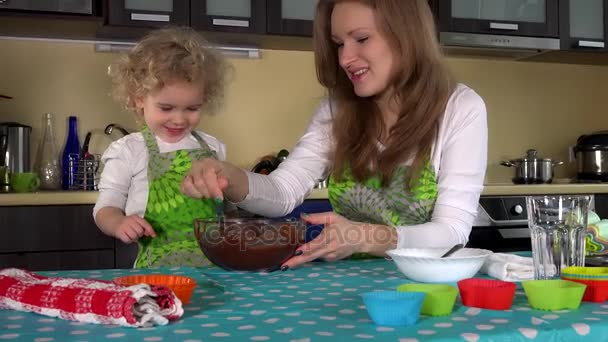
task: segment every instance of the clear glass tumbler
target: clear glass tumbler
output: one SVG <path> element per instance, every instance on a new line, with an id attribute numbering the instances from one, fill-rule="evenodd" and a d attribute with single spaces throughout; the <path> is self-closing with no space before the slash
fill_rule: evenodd
<path id="1" fill-rule="evenodd" d="M 528 225 L 531 230 L 532 250 L 535 273 L 535 279 L 555 279 L 560 277 L 561 269 L 570 266 L 584 266 L 585 258 L 585 238 L 587 223 L 587 214 L 591 196 L 585 195 L 554 195 L 550 196 L 531 196 L 526 198 L 528 217 Z"/>

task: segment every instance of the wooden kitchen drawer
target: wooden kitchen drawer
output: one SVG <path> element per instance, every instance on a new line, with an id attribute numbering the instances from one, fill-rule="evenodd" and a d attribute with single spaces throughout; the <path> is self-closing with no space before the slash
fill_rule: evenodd
<path id="1" fill-rule="evenodd" d="M 114 239 L 105 235 L 96 227 L 92 215 L 92 205 L 70 205 L 68 206 L 24 206 L 0 207 L 0 253 L 59 251 L 77 251 L 101 249 L 114 249 Z"/>
<path id="2" fill-rule="evenodd" d="M 21 268 L 33 271 L 64 270 L 97 269 L 109 269 L 114 268 L 114 249 L 105 249 L 103 250 L 79 251 L 55 252 L 10 253 L 6 254 L 0 254 L 0 269 L 10 267 Z"/>

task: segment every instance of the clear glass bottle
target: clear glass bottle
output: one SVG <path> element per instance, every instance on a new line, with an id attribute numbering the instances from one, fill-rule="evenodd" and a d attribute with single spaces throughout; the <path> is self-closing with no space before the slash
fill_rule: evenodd
<path id="1" fill-rule="evenodd" d="M 62 185 L 64 190 L 72 190 L 76 185 L 76 175 L 78 171 L 78 163 L 80 159 L 81 149 L 78 135 L 77 120 L 77 116 L 69 116 L 69 123 L 66 142 L 62 157 L 63 179 Z"/>
<path id="2" fill-rule="evenodd" d="M 40 181 L 40 188 L 43 190 L 60 190 L 62 182 L 61 166 L 60 166 L 58 150 L 56 143 L 53 126 L 53 115 L 50 113 L 44 113 L 44 134 L 40 142 L 34 168 L 35 172 L 39 175 Z"/>

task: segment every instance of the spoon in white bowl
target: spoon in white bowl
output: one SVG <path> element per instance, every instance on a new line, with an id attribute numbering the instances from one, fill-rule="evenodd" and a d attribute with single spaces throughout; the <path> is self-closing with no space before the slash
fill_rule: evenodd
<path id="1" fill-rule="evenodd" d="M 457 244 L 455 245 L 445 253 L 441 256 L 440 257 L 440 258 L 444 258 L 449 256 L 455 252 L 463 248 L 465 246 L 462 244 Z"/>

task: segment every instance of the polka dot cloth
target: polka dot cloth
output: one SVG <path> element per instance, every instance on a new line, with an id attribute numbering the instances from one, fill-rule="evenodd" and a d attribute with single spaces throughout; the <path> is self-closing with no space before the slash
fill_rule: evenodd
<path id="1" fill-rule="evenodd" d="M 375 290 L 393 290 L 396 286 L 408 282 L 391 261 L 375 259 L 371 260 L 353 260 L 330 263 L 315 262 L 299 269 L 284 272 L 260 273 L 226 272 L 218 268 L 197 269 L 193 268 L 177 268 L 154 270 L 115 270 L 64 272 L 45 272 L 44 274 L 71 277 L 92 277 L 106 279 L 133 273 L 170 273 L 191 276 L 198 281 L 191 303 L 186 306 L 183 318 L 166 326 L 138 329 L 77 323 L 28 313 L 0 309 L 0 341 L 157 341 L 354 341 L 377 340 L 402 341 L 496 341 L 503 340 L 524 341 L 528 340 L 599 341 L 608 336 L 608 305 L 583 302 L 579 310 L 550 312 L 531 309 L 521 288 L 517 291 L 512 310 L 496 311 L 465 307 L 458 300 L 451 315 L 444 317 L 422 317 L 416 325 L 409 327 L 394 327 L 376 326 L 370 321 L 360 296 L 364 292 Z"/>

